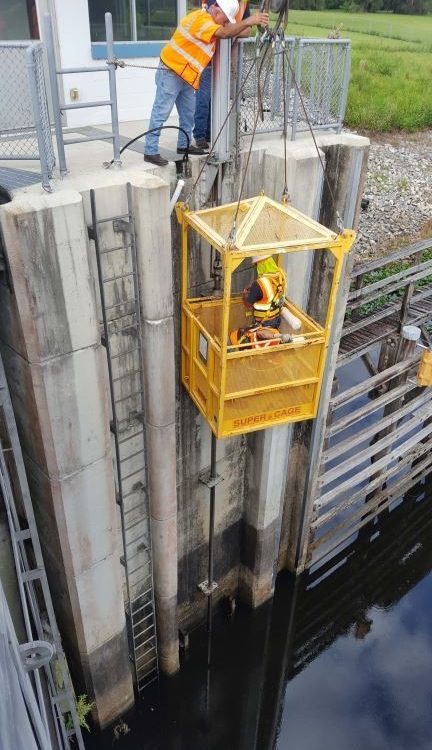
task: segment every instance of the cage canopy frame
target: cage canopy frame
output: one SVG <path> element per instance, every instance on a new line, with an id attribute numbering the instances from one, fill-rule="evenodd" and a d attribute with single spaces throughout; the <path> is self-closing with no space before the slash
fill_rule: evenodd
<path id="1" fill-rule="evenodd" d="M 271 250 L 275 252 L 291 252 L 324 248 L 332 250 L 333 243 L 338 246 L 338 235 L 294 208 L 290 204 L 279 203 L 263 194 L 256 197 L 228 204 L 215 208 L 208 208 L 190 212 L 180 204 L 178 209 L 183 219 L 221 253 L 232 252 L 242 257 L 261 254 L 266 255 Z M 235 228 L 234 236 L 231 232 Z"/>

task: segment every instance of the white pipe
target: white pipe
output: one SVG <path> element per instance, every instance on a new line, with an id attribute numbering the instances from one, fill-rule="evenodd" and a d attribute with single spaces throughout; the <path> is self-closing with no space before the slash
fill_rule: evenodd
<path id="1" fill-rule="evenodd" d="M 179 196 L 184 186 L 185 182 L 183 179 L 179 179 L 177 185 L 170 201 L 169 211 L 171 215 L 173 210 Z"/>
<path id="2" fill-rule="evenodd" d="M 301 326 L 301 321 L 289 311 L 286 307 L 282 307 L 281 312 L 281 316 L 288 324 L 293 330 L 299 330 Z"/>

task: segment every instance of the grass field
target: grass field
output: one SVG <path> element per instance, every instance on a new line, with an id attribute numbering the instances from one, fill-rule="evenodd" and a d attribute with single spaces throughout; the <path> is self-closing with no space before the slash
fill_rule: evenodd
<path id="1" fill-rule="evenodd" d="M 356 14 L 337 11 L 310 11 L 290 10 L 287 31 L 288 35 L 307 37 L 326 37 L 334 29 L 339 28 L 342 37 L 351 39 L 352 49 L 351 58 L 352 62 L 350 86 L 345 121 L 348 126 L 357 129 L 387 132 L 397 130 L 415 131 L 432 127 L 432 16 L 411 16 L 387 14 Z"/>

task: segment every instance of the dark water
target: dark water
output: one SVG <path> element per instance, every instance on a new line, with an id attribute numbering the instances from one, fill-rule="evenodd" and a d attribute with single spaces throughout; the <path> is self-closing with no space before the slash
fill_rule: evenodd
<path id="1" fill-rule="evenodd" d="M 129 750 L 321 750 L 427 750 L 432 749 L 432 497 L 420 487 L 415 498 L 408 498 L 321 569 L 295 581 L 288 574 L 279 575 L 274 600 L 254 613 L 239 606 L 232 618 L 222 610 L 215 615 L 212 642 L 212 658 L 209 682 L 206 668 L 207 638 L 205 627 L 192 633 L 181 673 L 148 696 L 140 714 L 126 719 L 131 731 L 113 743 L 112 730 L 97 742 L 94 736 L 85 744 L 90 748 Z"/>

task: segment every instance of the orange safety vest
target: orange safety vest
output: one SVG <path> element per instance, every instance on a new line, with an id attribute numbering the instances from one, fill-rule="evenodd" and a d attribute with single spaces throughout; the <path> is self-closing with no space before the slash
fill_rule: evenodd
<path id="1" fill-rule="evenodd" d="M 241 22 L 243 18 L 247 5 L 247 0 L 239 0 L 239 10 L 235 17 L 237 23 Z"/>
<path id="2" fill-rule="evenodd" d="M 215 52 L 217 40 L 213 33 L 220 27 L 213 20 L 211 16 L 206 10 L 200 9 L 190 13 L 183 18 L 170 40 L 162 50 L 160 57 L 164 64 L 195 89 L 198 90 L 200 78 L 204 69 L 210 62 Z"/>
<path id="3" fill-rule="evenodd" d="M 261 299 L 253 303 L 254 316 L 257 321 L 267 321 L 275 319 L 280 316 L 281 311 L 285 298 L 286 277 L 284 272 L 280 268 L 279 272 L 263 274 L 257 280 L 263 295 Z"/>

